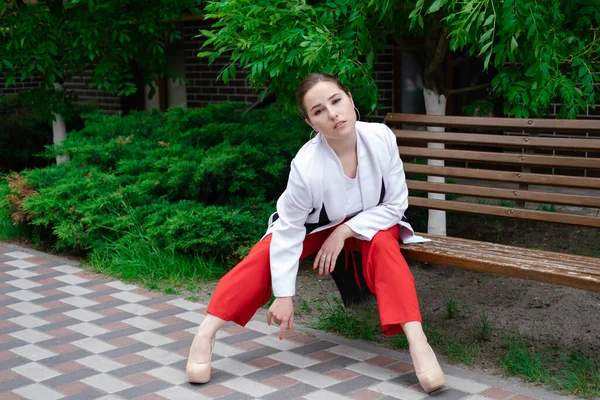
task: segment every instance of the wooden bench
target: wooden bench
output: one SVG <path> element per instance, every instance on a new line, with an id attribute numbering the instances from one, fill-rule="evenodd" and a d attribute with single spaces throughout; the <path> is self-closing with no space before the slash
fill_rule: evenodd
<path id="1" fill-rule="evenodd" d="M 600 228 L 600 138 L 586 137 L 586 133 L 600 133 L 600 121 L 581 120 L 524 119 L 442 116 L 433 116 L 389 113 L 385 122 L 392 127 L 397 138 L 406 173 L 412 175 L 445 177 L 460 180 L 455 184 L 406 179 L 409 189 L 431 193 L 440 193 L 462 196 L 457 199 L 443 200 L 411 196 L 409 200 L 410 206 L 441 210 L 472 213 Z M 450 237 L 425 235 L 433 240 L 429 244 L 402 246 L 403 253 L 408 259 L 507 275 L 596 291 L 600 291 L 600 259 L 596 258 L 529 249 Z M 462 201 L 464 197 L 515 202 L 507 206 Z M 452 132 L 438 132 L 414 129 L 415 125 L 441 127 L 456 130 Z M 446 160 L 446 166 L 435 166 L 417 162 L 429 159 Z M 427 143 L 445 143 L 445 149 L 428 148 Z M 401 129 L 402 124 L 410 125 L 412 129 Z"/>
<path id="2" fill-rule="evenodd" d="M 436 116 L 389 113 L 384 120 L 396 134 L 407 178 L 407 184 L 411 192 L 447 194 L 447 199 L 437 199 L 410 195 L 409 207 L 415 207 L 557 223 L 600 228 L 600 138 L 586 137 L 587 133 L 600 133 L 600 121 L 584 120 L 524 119 L 472 117 Z M 521 248 L 494 243 L 419 233 L 433 241 L 421 244 L 401 245 L 403 255 L 408 259 L 428 263 L 488 272 L 596 291 L 600 291 L 600 258 Z M 350 278 L 334 271 L 333 276 L 346 304 L 364 299 L 365 294 L 359 291 Z M 428 165 L 427 159 L 445 160 L 445 166 Z M 445 127 L 447 132 L 426 131 L 426 126 Z M 427 176 L 444 177 L 443 182 L 428 182 Z M 444 143 L 446 148 L 430 148 L 427 143 Z"/>

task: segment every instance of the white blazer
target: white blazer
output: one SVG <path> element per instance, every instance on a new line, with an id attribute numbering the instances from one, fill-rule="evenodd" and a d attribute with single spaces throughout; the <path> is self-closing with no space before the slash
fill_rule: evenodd
<path id="1" fill-rule="evenodd" d="M 295 296 L 296 279 L 303 242 L 306 235 L 327 229 L 341 223 L 346 217 L 345 177 L 341 162 L 323 136 L 319 134 L 300 149 L 291 163 L 291 169 L 286 189 L 277 201 L 277 212 L 270 217 L 268 230 L 265 235 L 272 234 L 270 249 L 270 264 L 273 293 L 276 297 Z M 395 137 L 391 130 L 384 124 L 357 121 L 356 126 L 357 133 L 358 177 L 364 210 L 345 223 L 357 234 L 358 239 L 371 240 L 378 231 L 385 230 L 397 224 L 401 225 L 401 241 L 407 241 L 415 235 L 412 227 L 403 220 L 408 204 L 408 191 Z"/>

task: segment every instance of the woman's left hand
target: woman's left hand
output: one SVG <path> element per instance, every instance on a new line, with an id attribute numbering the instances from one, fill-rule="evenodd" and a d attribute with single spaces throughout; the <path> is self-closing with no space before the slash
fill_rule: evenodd
<path id="1" fill-rule="evenodd" d="M 354 232 L 345 224 L 341 224 L 328 237 L 323 244 L 316 257 L 313 265 L 313 269 L 319 269 L 319 275 L 325 274 L 329 271 L 330 273 L 334 271 L 336 262 L 339 255 L 344 246 L 344 243 L 346 239 L 353 236 Z"/>

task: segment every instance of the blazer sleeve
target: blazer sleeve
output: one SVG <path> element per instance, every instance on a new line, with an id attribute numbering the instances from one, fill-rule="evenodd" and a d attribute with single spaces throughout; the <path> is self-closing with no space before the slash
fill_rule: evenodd
<path id="1" fill-rule="evenodd" d="M 390 159 L 389 175 L 385 180 L 387 183 L 385 195 L 382 203 L 374 207 L 364 210 L 345 223 L 357 234 L 356 238 L 364 240 L 371 240 L 378 231 L 385 230 L 397 224 L 401 221 L 408 206 L 408 191 L 402 162 L 400 158 L 396 142 L 396 138 L 392 131 L 385 125 L 381 123 L 382 129 L 385 129 L 384 135 L 389 154 L 385 154 Z"/>
<path id="2" fill-rule="evenodd" d="M 305 223 L 312 208 L 312 200 L 308 186 L 299 171 L 294 159 L 291 164 L 291 169 L 286 189 L 277 201 L 277 211 L 278 217 L 273 230 L 270 247 L 270 265 L 273 295 L 277 297 L 285 297 L 295 295 L 297 273 L 304 240 L 306 235 Z"/>

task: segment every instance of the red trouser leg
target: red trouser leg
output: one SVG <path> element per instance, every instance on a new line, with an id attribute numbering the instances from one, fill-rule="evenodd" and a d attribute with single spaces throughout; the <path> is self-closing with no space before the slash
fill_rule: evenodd
<path id="1" fill-rule="evenodd" d="M 256 311 L 270 300 L 272 291 L 271 285 L 270 262 L 269 250 L 272 235 L 268 235 L 254 246 L 248 255 L 219 281 L 208 307 L 207 312 L 227 321 L 232 321 L 243 326 L 252 318 Z M 300 259 L 301 260 L 318 251 L 334 228 L 307 235 L 303 243 L 303 249 Z"/>
<path id="2" fill-rule="evenodd" d="M 416 321 L 422 322 L 413 276 L 404 258 L 401 254 L 398 239 L 400 231 L 399 225 L 395 225 L 390 229 L 378 232 L 371 241 L 353 239 L 352 245 L 362 254 L 362 264 L 364 278 L 370 290 L 376 296 L 383 333 L 387 335 L 402 333 L 401 323 Z"/>

